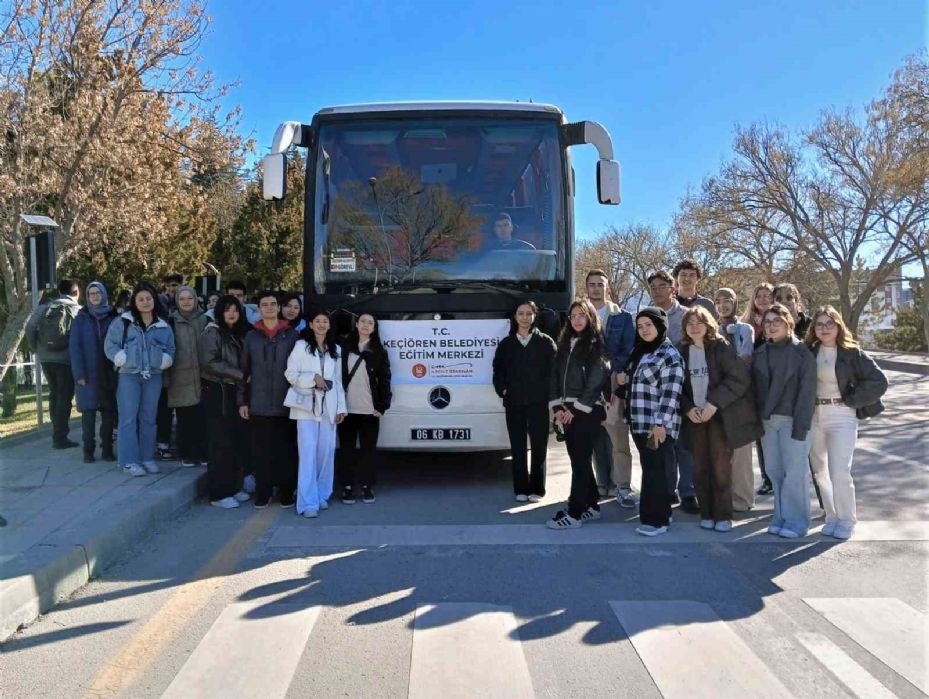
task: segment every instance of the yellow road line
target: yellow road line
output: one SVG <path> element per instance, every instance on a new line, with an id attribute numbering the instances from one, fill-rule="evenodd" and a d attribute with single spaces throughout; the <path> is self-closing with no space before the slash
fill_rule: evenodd
<path id="1" fill-rule="evenodd" d="M 189 582 L 182 584 L 168 600 L 118 653 L 98 671 L 85 694 L 85 698 L 110 697 L 130 686 L 143 671 L 156 659 L 160 652 L 190 621 L 199 610 L 203 607 L 220 585 L 216 578 L 228 575 L 235 571 L 238 563 L 273 522 L 277 513 L 277 508 L 257 511 L 194 576 Z"/>

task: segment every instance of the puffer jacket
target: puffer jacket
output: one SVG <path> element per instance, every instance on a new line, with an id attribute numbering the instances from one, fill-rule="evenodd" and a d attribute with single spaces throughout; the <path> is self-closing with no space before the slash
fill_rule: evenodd
<path id="1" fill-rule="evenodd" d="M 262 322 L 260 320 L 244 338 L 242 360 L 243 382 L 238 385 L 237 405 L 248 406 L 250 415 L 273 417 L 289 417 L 289 409 L 283 405 L 288 389 L 290 385 L 285 376 L 288 358 L 298 338 L 298 334 L 287 321 L 280 321 L 272 336 L 263 329 L 258 329 Z"/>
<path id="2" fill-rule="evenodd" d="M 243 350 L 243 340 L 229 333 L 224 333 L 216 323 L 209 323 L 204 330 L 199 341 L 199 351 L 200 373 L 203 380 L 219 383 L 230 384 L 237 384 L 243 380 L 243 372 L 241 366 Z"/>
<path id="3" fill-rule="evenodd" d="M 177 309 L 171 312 L 170 322 L 174 330 L 176 350 L 174 362 L 166 377 L 168 407 L 192 407 L 200 402 L 201 394 L 199 352 L 200 337 L 209 320 L 202 311 L 197 310 L 189 317 L 185 318 Z"/>
<path id="4" fill-rule="evenodd" d="M 159 374 L 172 366 L 175 352 L 174 334 L 168 323 L 160 318 L 146 328 L 137 323 L 131 312 L 126 311 L 110 324 L 104 344 L 104 352 L 121 374 L 141 374 L 145 376 Z"/>
<path id="5" fill-rule="evenodd" d="M 577 343 L 566 352 L 559 351 L 555 357 L 553 370 L 550 377 L 549 392 L 549 406 L 554 409 L 566 403 L 573 403 L 575 409 L 585 413 L 590 413 L 601 399 L 605 388 L 608 387 L 609 367 L 606 360 L 602 355 L 593 359 L 581 360 L 576 352 Z"/>

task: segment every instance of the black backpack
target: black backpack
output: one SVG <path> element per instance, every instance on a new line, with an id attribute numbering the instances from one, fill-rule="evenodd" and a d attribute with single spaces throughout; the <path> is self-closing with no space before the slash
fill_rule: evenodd
<path id="1" fill-rule="evenodd" d="M 38 322 L 38 348 L 53 352 L 58 352 L 68 349 L 70 332 L 73 321 L 73 317 L 69 312 L 64 303 L 58 302 L 50 302 Z"/>

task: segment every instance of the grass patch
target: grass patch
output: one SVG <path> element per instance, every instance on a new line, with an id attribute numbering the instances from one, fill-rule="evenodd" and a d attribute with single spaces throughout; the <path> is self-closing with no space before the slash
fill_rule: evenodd
<path id="1" fill-rule="evenodd" d="M 0 439 L 36 430 L 38 426 L 37 421 L 36 395 L 34 388 L 17 390 L 17 403 L 16 408 L 12 416 L 4 418 L 0 416 Z M 46 386 L 43 395 L 44 423 L 47 427 L 50 423 L 48 408 L 49 406 L 48 391 Z M 80 415 L 72 405 L 71 420 Z"/>

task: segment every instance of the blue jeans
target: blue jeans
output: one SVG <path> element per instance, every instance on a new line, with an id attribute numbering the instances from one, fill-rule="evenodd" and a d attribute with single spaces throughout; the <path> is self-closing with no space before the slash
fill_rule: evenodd
<path id="1" fill-rule="evenodd" d="M 771 525 L 790 530 L 802 536 L 807 534 L 811 517 L 809 456 L 812 438 L 811 430 L 804 441 L 798 441 L 791 437 L 793 418 L 788 416 L 773 415 L 764 422 L 764 433 L 761 439 L 767 474 L 773 486 L 774 508 Z"/>
<path id="2" fill-rule="evenodd" d="M 595 476 L 598 487 L 606 489 L 616 487 L 617 484 L 612 482 L 613 466 L 613 461 L 612 454 L 613 448 L 611 440 L 606 428 L 601 425 L 594 440 L 593 460 Z"/>
<path id="3" fill-rule="evenodd" d="M 119 462 L 124 465 L 150 462 L 154 460 L 157 410 L 162 386 L 162 374 L 154 374 L 148 379 L 144 379 L 138 374 L 119 374 L 117 393 L 118 417 L 118 454 Z"/>

